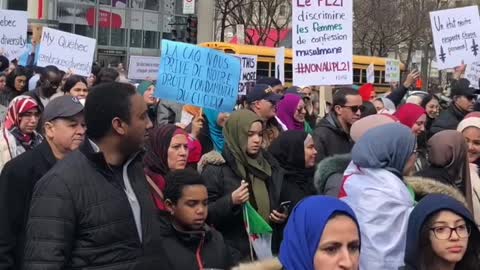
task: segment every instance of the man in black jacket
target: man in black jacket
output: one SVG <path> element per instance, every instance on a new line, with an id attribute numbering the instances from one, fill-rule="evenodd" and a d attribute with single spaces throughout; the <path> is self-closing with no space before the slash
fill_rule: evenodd
<path id="1" fill-rule="evenodd" d="M 467 79 L 460 79 L 457 81 L 453 81 L 452 84 L 451 94 L 452 102 L 449 108 L 441 113 L 439 117 L 434 121 L 430 129 L 429 135 L 431 136 L 441 131 L 446 130 L 456 130 L 458 125 L 468 113 L 474 111 L 475 99 L 476 101 L 475 89 L 469 87 L 470 83 Z"/>
<path id="2" fill-rule="evenodd" d="M 332 110 L 325 118 L 320 121 L 313 135 L 316 149 L 318 153 L 316 158 L 318 162 L 327 157 L 337 154 L 342 154 L 349 153 L 354 145 L 349 135 L 351 125 L 361 118 L 362 99 L 358 92 L 349 88 L 341 88 L 335 92 L 333 99 Z"/>
<path id="3" fill-rule="evenodd" d="M 39 106 L 39 110 L 42 112 L 52 96 L 56 93 L 58 88 L 61 84 L 62 78 L 60 71 L 57 67 L 53 66 L 47 66 L 42 70 L 38 84 L 40 85 L 32 91 L 27 92 L 24 94 L 33 97 Z"/>
<path id="4" fill-rule="evenodd" d="M 45 109 L 43 116 L 45 135 L 45 140 L 37 147 L 13 159 L 6 164 L 0 176 L 0 270 L 15 269 L 20 269 L 20 262 L 22 258 L 27 217 L 34 186 L 38 180 L 42 177 L 54 166 L 57 161 L 62 159 L 69 153 L 77 149 L 84 140 L 85 134 L 85 128 L 83 112 L 83 106 L 76 98 L 69 96 L 62 96 L 49 103 Z"/>
<path id="5" fill-rule="evenodd" d="M 140 150 L 143 146 L 147 132 L 152 126 L 148 113 L 147 105 L 132 85 L 113 82 L 100 84 L 92 89 L 87 98 L 85 106 L 85 117 L 87 128 L 87 138 L 80 148 L 56 164 L 37 184 L 34 191 L 27 226 L 25 251 L 23 265 L 25 270 L 44 269 L 94 269 L 98 270 L 141 269 L 163 269 L 158 261 L 159 244 L 157 230 L 158 218 L 150 190 L 144 175 Z"/>

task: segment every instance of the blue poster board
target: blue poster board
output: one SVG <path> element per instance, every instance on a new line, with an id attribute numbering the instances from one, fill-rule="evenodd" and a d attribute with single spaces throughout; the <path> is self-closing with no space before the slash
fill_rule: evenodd
<path id="1" fill-rule="evenodd" d="M 182 104 L 187 104 L 223 112 L 228 112 L 232 111 L 236 103 L 241 73 L 241 67 L 240 60 L 236 57 L 228 55 L 222 52 L 189 44 L 166 40 L 162 40 L 162 48 L 160 65 L 155 96 L 159 98 Z"/>

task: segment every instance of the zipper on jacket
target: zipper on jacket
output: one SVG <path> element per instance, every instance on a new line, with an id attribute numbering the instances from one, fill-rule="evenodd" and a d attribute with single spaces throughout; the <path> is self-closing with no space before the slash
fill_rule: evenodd
<path id="1" fill-rule="evenodd" d="M 202 250 L 205 237 L 205 233 L 204 235 L 203 233 L 202 238 L 197 249 L 196 254 L 197 263 L 199 268 L 199 270 L 204 270 L 204 264 L 201 256 L 201 252 Z"/>

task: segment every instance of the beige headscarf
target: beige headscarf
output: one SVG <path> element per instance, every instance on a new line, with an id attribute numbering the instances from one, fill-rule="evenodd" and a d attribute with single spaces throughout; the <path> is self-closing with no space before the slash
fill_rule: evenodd
<path id="1" fill-rule="evenodd" d="M 363 134 L 369 130 L 382 125 L 398 122 L 398 120 L 394 117 L 390 115 L 384 114 L 374 114 L 376 115 L 371 115 L 363 118 L 355 122 L 352 126 L 350 130 L 350 135 L 353 141 L 357 142 Z"/>

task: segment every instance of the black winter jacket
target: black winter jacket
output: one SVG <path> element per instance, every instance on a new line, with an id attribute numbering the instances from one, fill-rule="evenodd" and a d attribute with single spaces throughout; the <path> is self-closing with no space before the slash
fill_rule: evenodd
<path id="1" fill-rule="evenodd" d="M 162 250 L 158 254 L 162 262 L 162 269 L 175 270 L 192 270 L 208 268 L 219 269 L 229 269 L 233 266 L 230 251 L 226 245 L 221 234 L 213 229 L 207 226 L 200 232 L 184 232 L 174 227 L 167 217 L 161 217 L 161 225 L 157 228 L 160 229 Z"/>
<path id="2" fill-rule="evenodd" d="M 56 164 L 37 184 L 34 191 L 27 225 L 26 244 L 23 261 L 25 270 L 87 269 L 104 270 L 162 269 L 157 257 L 159 252 L 158 215 L 147 184 L 141 162 L 141 155 L 137 155 L 126 163 L 122 170 L 127 179 L 117 175 L 106 162 L 102 153 L 94 152 L 91 142 L 87 140 L 81 147 Z M 141 239 L 139 235 L 130 202 L 140 207 Z M 127 196 L 125 185 L 130 186 L 136 196 L 131 193 Z"/>
<path id="3" fill-rule="evenodd" d="M 38 180 L 42 178 L 57 162 L 46 139 L 39 145 L 31 151 L 28 151 L 6 163 L 0 176 L 0 270 L 15 269 L 20 269 L 20 265 L 23 255 L 24 242 L 26 225 L 30 203 L 34 187 Z"/>
<path id="4" fill-rule="evenodd" d="M 353 141 L 351 140 L 350 135 L 345 132 L 338 122 L 334 114 L 330 113 L 323 119 L 319 122 L 318 126 L 314 131 L 313 137 L 316 149 L 318 153 L 316 159 L 317 163 L 324 159 L 324 158 L 332 156 L 336 154 L 343 154 L 350 153 L 352 149 L 353 145 Z"/>
<path id="5" fill-rule="evenodd" d="M 249 242 L 245 229 L 242 211 L 242 207 L 237 205 L 233 205 L 231 195 L 233 191 L 240 187 L 242 179 L 236 169 L 236 161 L 226 145 L 223 156 L 227 163 L 219 166 L 210 164 L 206 166 L 202 174 L 206 182 L 209 198 L 209 212 L 207 222 L 220 232 L 221 232 L 228 246 L 232 247 L 234 254 L 234 262 L 247 258 L 250 255 Z M 271 154 L 265 151 L 262 153 L 272 167 L 272 177 L 266 182 L 269 193 L 271 210 L 276 209 L 280 206 L 280 196 L 284 174 L 283 170 Z M 274 234 L 278 232 L 273 225 Z M 243 179 L 249 183 L 250 179 Z"/>
<path id="6" fill-rule="evenodd" d="M 444 130 L 456 130 L 458 125 L 463 119 L 466 115 L 467 113 L 463 112 L 459 109 L 453 104 L 451 104 L 449 108 L 442 112 L 439 117 L 435 119 L 430 129 L 429 135 L 432 136 L 437 133 Z"/>

